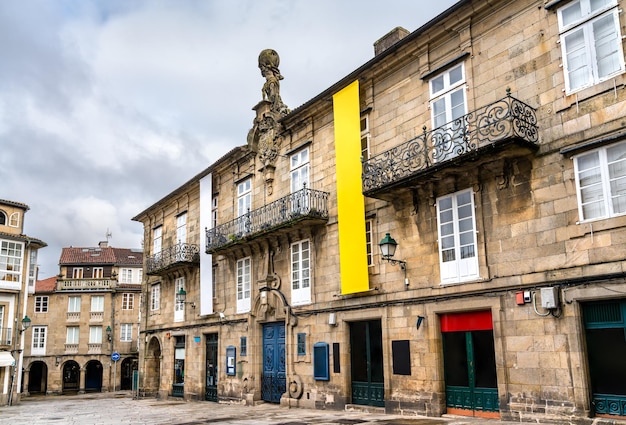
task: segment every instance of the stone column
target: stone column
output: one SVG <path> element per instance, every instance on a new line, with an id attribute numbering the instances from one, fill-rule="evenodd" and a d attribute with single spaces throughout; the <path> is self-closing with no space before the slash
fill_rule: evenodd
<path id="1" fill-rule="evenodd" d="M 84 394 L 85 392 L 85 376 L 86 372 L 84 368 L 81 368 L 80 370 L 79 389 L 78 393 L 80 394 Z"/>
<path id="2" fill-rule="evenodd" d="M 22 393 L 21 391 L 22 396 L 28 396 L 29 394 L 28 390 L 29 384 L 29 369 L 25 369 L 23 372 L 23 376 L 22 387 L 23 388 Z"/>

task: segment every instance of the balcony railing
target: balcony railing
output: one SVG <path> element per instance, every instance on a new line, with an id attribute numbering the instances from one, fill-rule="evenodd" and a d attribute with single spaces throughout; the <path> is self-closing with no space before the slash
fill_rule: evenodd
<path id="1" fill-rule="evenodd" d="M 8 327 L 2 327 L 4 328 L 0 328 L 0 346 L 9 346 L 12 344 L 13 332 L 12 328 Z"/>
<path id="2" fill-rule="evenodd" d="M 243 239 L 252 239 L 273 230 L 307 220 L 328 220 L 328 201 L 329 193 L 311 189 L 305 188 L 277 200 L 262 207 L 249 212 L 233 220 L 206 231 L 206 252 L 211 253 L 219 249 L 238 242 Z"/>
<path id="3" fill-rule="evenodd" d="M 362 178 L 364 195 L 368 195 L 393 186 L 456 158 L 461 159 L 465 156 L 478 153 L 485 148 L 503 144 L 508 141 L 535 148 L 538 141 L 538 133 L 536 113 L 534 108 L 512 97 L 507 88 L 507 96 L 502 99 L 467 114 L 439 128 L 427 132 L 424 126 L 424 132 L 415 138 L 371 158 L 363 163 Z"/>
<path id="4" fill-rule="evenodd" d="M 58 290 L 72 290 L 89 291 L 106 290 L 111 289 L 115 281 L 107 278 L 101 279 L 93 278 L 95 279 L 58 279 Z"/>
<path id="5" fill-rule="evenodd" d="M 197 244 L 178 243 L 147 258 L 146 266 L 147 274 L 157 274 L 163 271 L 171 268 L 177 265 L 186 264 L 195 264 L 200 262 L 199 258 L 200 248 Z"/>

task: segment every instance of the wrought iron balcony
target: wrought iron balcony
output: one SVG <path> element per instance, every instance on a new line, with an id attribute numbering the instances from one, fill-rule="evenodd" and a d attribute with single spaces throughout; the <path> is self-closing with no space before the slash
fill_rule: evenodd
<path id="1" fill-rule="evenodd" d="M 170 269 L 188 265 L 199 264 L 200 258 L 199 259 L 200 248 L 198 244 L 178 243 L 147 258 L 146 267 L 146 273 L 150 275 L 158 275 Z"/>
<path id="2" fill-rule="evenodd" d="M 426 127 L 421 135 L 369 159 L 363 162 L 362 176 L 363 192 L 366 196 L 379 197 L 392 189 L 415 184 L 420 178 L 450 167 L 454 167 L 474 161 L 486 152 L 505 152 L 510 149 L 510 155 L 526 154 L 537 149 L 538 135 L 536 112 L 534 108 L 512 97 L 508 89 L 506 97 L 467 114 L 432 131 L 426 131 Z M 511 149 L 520 146 L 521 150 Z"/>
<path id="3" fill-rule="evenodd" d="M 250 240 L 284 227 L 292 226 L 299 222 L 310 221 L 322 223 L 328 221 L 328 201 L 329 193 L 311 189 L 305 188 L 277 200 L 262 207 L 251 211 L 231 221 L 215 227 L 216 228 L 206 230 L 206 253 L 212 253 L 244 240 Z"/>

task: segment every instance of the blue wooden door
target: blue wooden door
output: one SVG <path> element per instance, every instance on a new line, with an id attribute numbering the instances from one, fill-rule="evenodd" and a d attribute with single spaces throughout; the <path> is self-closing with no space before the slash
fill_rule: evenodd
<path id="1" fill-rule="evenodd" d="M 285 354 L 285 330 L 284 323 L 269 323 L 263 325 L 263 364 L 262 387 L 261 396 L 264 401 L 275 403 L 279 403 L 281 397 L 286 391 Z"/>

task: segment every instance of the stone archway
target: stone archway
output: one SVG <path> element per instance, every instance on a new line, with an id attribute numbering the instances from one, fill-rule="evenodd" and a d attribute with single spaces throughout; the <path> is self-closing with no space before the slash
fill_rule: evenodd
<path id="1" fill-rule="evenodd" d="M 66 362 L 63 366 L 62 379 L 62 393 L 76 393 L 79 391 L 80 377 L 80 365 L 75 361 L 71 360 Z"/>
<path id="2" fill-rule="evenodd" d="M 133 374 L 136 369 L 137 371 L 137 359 L 132 357 L 124 358 L 121 363 L 120 378 L 120 390 L 132 390 L 132 384 Z"/>
<path id="3" fill-rule="evenodd" d="M 161 365 L 161 345 L 159 340 L 157 337 L 153 336 L 148 344 L 145 357 L 145 364 L 143 384 L 145 393 L 157 395 L 160 387 L 160 377 L 161 373 L 160 369 Z"/>
<path id="4" fill-rule="evenodd" d="M 47 390 L 47 384 L 48 368 L 46 363 L 42 361 L 34 361 L 29 367 L 29 380 L 27 389 L 29 394 L 46 394 Z"/>
<path id="5" fill-rule="evenodd" d="M 86 364 L 85 369 L 85 392 L 102 392 L 103 371 L 103 367 L 100 361 L 95 360 L 91 360 Z"/>

